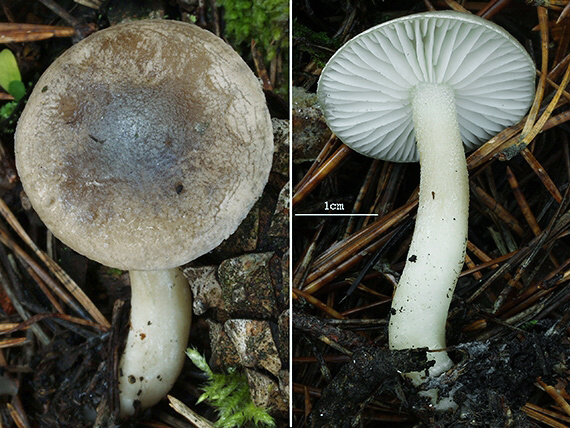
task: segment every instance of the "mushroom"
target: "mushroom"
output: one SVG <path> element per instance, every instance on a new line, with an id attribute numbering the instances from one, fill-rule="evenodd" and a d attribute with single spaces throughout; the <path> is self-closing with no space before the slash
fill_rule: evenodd
<path id="1" fill-rule="evenodd" d="M 123 416 L 132 415 L 137 407 L 149 407 L 159 401 L 171 388 L 183 365 L 191 317 L 191 297 L 187 284 L 178 267 L 212 250 L 236 229 L 262 192 L 270 172 L 273 150 L 272 126 L 260 84 L 243 60 L 223 41 L 209 32 L 191 24 L 162 20 L 147 20 L 118 25 L 95 33 L 72 47 L 55 60 L 38 81 L 18 124 L 15 140 L 17 166 L 23 186 L 36 212 L 57 238 L 78 252 L 104 265 L 130 271 L 132 297 L 129 334 L 119 369 L 120 411 Z"/>
<path id="2" fill-rule="evenodd" d="M 445 351 L 445 324 L 453 292 L 464 261 L 467 237 L 469 190 L 465 151 L 471 149 L 522 118 L 531 104 L 534 93 L 535 67 L 530 57 L 521 45 L 501 27 L 480 17 L 453 11 L 441 11 L 415 14 L 383 23 L 356 36 L 336 52 L 325 67 L 319 80 L 318 98 L 330 128 L 352 149 L 370 157 L 397 162 L 420 162 L 420 193 L 415 227 L 404 270 L 394 293 L 389 324 L 389 347 L 395 349 L 428 347 L 428 357 L 436 363 L 429 370 L 429 376 L 436 376 L 452 367 L 452 362 Z M 408 374 L 417 386 L 427 379 L 423 373 L 416 372 Z"/>

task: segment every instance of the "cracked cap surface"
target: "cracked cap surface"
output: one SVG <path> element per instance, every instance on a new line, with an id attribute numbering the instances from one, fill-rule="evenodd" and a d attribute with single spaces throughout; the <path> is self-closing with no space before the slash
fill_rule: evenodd
<path id="1" fill-rule="evenodd" d="M 261 194 L 271 167 L 273 144 L 271 122 L 259 82 L 238 54 L 218 37 L 193 25 L 174 21 L 150 20 L 118 25 L 94 34 L 64 52 L 40 78 L 19 121 L 16 134 L 16 163 L 25 190 L 35 210 L 55 236 L 71 248 L 105 265 L 122 269 L 162 269 L 184 264 L 214 249 L 236 229 Z"/>

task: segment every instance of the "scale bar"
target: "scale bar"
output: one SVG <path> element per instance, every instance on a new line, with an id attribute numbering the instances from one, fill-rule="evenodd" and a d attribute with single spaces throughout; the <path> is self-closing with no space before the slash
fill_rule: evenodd
<path id="1" fill-rule="evenodd" d="M 380 214 L 361 214 L 355 213 L 357 214 L 343 213 L 333 213 L 329 214 L 309 213 L 299 213 L 293 215 L 298 216 L 347 216 L 356 217 L 361 216 L 359 217 L 372 216 L 377 216 Z"/>

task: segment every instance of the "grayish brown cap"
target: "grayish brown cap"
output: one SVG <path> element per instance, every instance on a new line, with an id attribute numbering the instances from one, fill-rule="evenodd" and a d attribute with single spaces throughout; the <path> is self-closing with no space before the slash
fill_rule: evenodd
<path id="1" fill-rule="evenodd" d="M 66 51 L 53 63 L 39 80 L 19 121 L 16 134 L 16 161 L 21 180 L 34 208 L 50 230 L 65 244 L 90 258 L 108 266 L 131 270 L 162 269 L 181 265 L 202 255 L 216 247 L 236 229 L 261 194 L 267 180 L 272 161 L 273 143 L 271 122 L 259 82 L 237 53 L 218 37 L 193 25 L 174 21 L 150 20 L 123 24 L 95 33 Z"/>

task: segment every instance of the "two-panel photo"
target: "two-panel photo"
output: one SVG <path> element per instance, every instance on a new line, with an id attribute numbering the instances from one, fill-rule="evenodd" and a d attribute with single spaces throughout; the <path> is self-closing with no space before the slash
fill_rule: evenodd
<path id="1" fill-rule="evenodd" d="M 570 0 L 0 0 L 0 428 L 288 428 L 455 428 L 459 427 L 570 428 Z"/>

